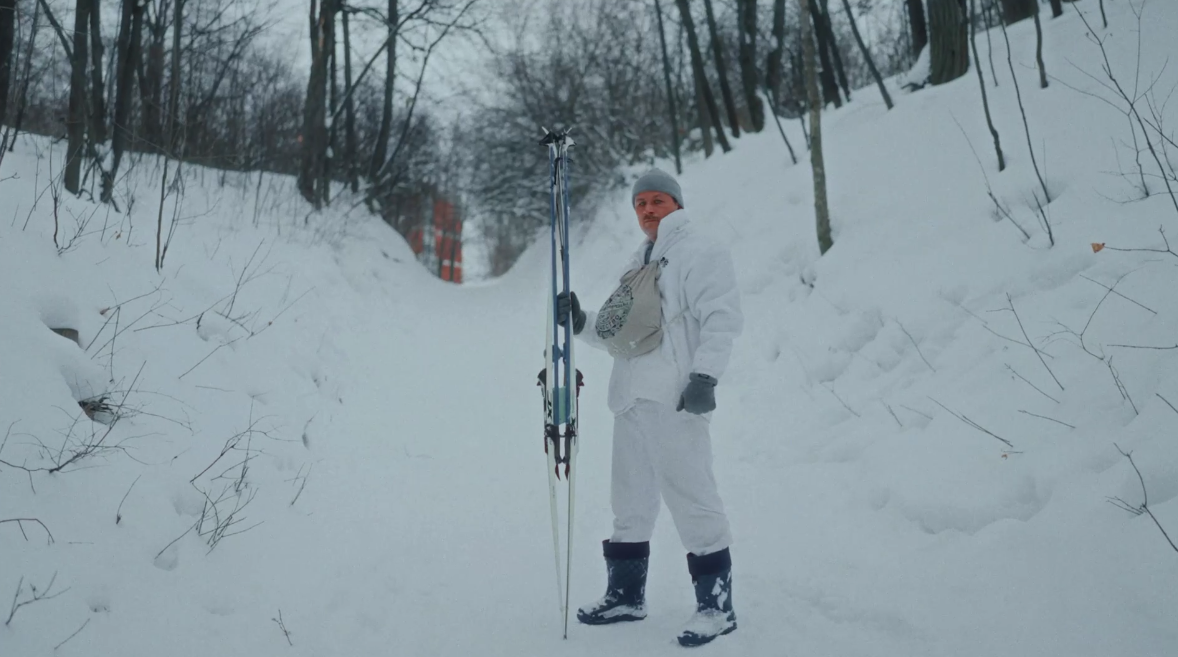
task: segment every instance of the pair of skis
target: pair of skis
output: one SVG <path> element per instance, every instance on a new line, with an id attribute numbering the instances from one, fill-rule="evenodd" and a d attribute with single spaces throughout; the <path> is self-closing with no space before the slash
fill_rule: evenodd
<path id="1" fill-rule="evenodd" d="M 564 639 L 568 637 L 568 630 L 576 471 L 575 463 L 578 447 L 578 395 L 584 380 L 575 365 L 573 338 L 573 316 L 558 318 L 557 295 L 570 293 L 569 268 L 569 148 L 574 145 L 568 130 L 553 132 L 545 130 L 545 137 L 540 143 L 548 149 L 550 167 L 551 255 L 551 287 L 549 296 L 544 370 L 539 373 L 539 385 L 543 392 L 544 422 L 544 447 L 547 458 L 550 506 L 557 577 L 557 592 L 564 625 Z M 557 488 L 563 468 L 563 479 L 567 484 L 567 527 L 565 540 L 567 553 L 562 567 Z"/>

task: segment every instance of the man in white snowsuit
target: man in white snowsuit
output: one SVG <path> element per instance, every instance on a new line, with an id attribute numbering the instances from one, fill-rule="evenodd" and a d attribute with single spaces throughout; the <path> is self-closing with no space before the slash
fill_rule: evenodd
<path id="1" fill-rule="evenodd" d="M 725 372 L 733 342 L 742 330 L 743 320 L 732 260 L 727 248 L 695 232 L 690 224 L 679 184 L 668 174 L 656 168 L 642 176 L 632 188 L 632 200 L 639 224 L 647 238 L 625 269 L 631 272 L 649 263 L 658 262 L 657 290 L 661 300 L 662 340 L 654 350 L 630 358 L 615 356 L 608 394 L 609 407 L 614 413 L 611 501 L 615 532 L 603 545 L 609 582 L 604 598 L 578 611 L 580 622 L 596 625 L 646 618 L 644 594 L 650 540 L 662 499 L 667 505 L 685 549 L 697 599 L 697 611 L 678 639 L 683 646 L 700 645 L 737 629 L 731 598 L 730 529 L 713 473 L 709 420 L 715 405 L 714 389 Z M 582 311 L 575 294 L 559 298 L 559 317 L 572 313 L 575 333 L 594 346 L 603 347 L 608 334 L 598 322 L 598 313 Z"/>

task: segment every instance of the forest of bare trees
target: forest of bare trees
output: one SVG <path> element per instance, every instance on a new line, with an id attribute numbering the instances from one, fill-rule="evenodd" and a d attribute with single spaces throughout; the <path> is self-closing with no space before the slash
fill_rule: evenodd
<path id="1" fill-rule="evenodd" d="M 362 204 L 405 236 L 420 226 L 428 199 L 445 197 L 478 225 L 494 275 L 506 272 L 546 219 L 545 154 L 536 145 L 541 127 L 575 126 L 574 202 L 591 204 L 599 193 L 625 182 L 628 168 L 667 158 L 707 157 L 739 146 L 739 139 L 783 121 L 805 120 L 814 102 L 838 108 L 866 85 L 877 86 L 891 105 L 883 79 L 906 70 L 928 43 L 933 84 L 955 79 L 969 70 L 968 22 L 988 25 L 1038 16 L 1036 0 L 982 0 L 976 13 L 962 0 L 588 0 L 270 0 L 0 0 L 0 159 L 21 132 L 48 136 L 65 144 L 64 187 L 71 193 L 120 208 L 119 181 L 142 155 L 161 156 L 175 168 L 190 164 L 237 172 L 266 172 L 294 176 L 310 211 L 337 203 Z M 470 63 L 464 92 L 427 100 L 431 68 L 439 57 L 455 58 L 458 52 Z M 300 15 L 304 57 L 275 46 L 276 23 Z M 816 93 L 807 94 L 804 44 L 813 46 Z"/>

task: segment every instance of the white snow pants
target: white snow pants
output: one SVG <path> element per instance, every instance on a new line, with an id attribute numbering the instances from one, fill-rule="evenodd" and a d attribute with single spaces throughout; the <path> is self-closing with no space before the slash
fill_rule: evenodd
<path id="1" fill-rule="evenodd" d="M 691 553 L 702 556 L 728 548 L 732 538 L 713 472 L 709 420 L 653 401 L 638 400 L 634 406 L 616 417 L 613 438 L 611 502 L 615 520 L 612 542 L 645 542 L 651 539 L 660 507 L 660 496 L 668 507 L 684 547 Z"/>

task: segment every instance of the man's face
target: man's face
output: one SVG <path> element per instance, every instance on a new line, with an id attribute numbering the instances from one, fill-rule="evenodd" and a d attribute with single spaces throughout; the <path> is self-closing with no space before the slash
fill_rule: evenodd
<path id="1" fill-rule="evenodd" d="M 657 239 L 658 225 L 664 217 L 680 208 L 679 204 L 670 196 L 664 193 L 651 191 L 638 194 L 634 203 L 634 207 L 639 224 L 644 233 L 653 241 Z"/>

